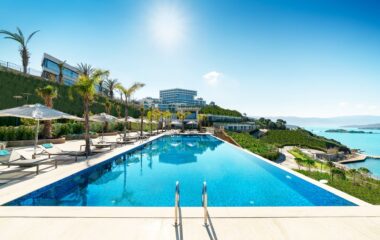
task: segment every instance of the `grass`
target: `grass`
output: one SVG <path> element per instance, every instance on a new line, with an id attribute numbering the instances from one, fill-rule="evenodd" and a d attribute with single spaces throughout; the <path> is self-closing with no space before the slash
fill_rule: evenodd
<path id="1" fill-rule="evenodd" d="M 372 204 L 379 205 L 380 203 L 380 181 L 370 178 L 362 178 L 356 177 L 355 184 L 353 181 L 353 177 L 351 176 L 344 179 L 334 175 L 334 179 L 335 180 L 331 181 L 331 176 L 329 173 L 314 171 L 296 170 L 296 171 L 316 180 L 327 179 L 329 180 L 328 185 L 342 191 L 347 193 L 362 200 Z"/>
<path id="2" fill-rule="evenodd" d="M 279 157 L 279 153 L 277 147 L 271 144 L 266 143 L 258 139 L 253 138 L 252 136 L 247 133 L 226 132 L 231 137 L 242 147 L 246 149 L 263 157 L 271 160 L 275 160 Z"/>
<path id="3" fill-rule="evenodd" d="M 325 152 L 330 148 L 336 148 L 342 151 L 348 152 L 349 150 L 347 147 L 338 142 L 334 140 L 328 139 L 315 135 L 308 131 L 301 129 L 295 130 L 270 130 L 260 139 L 267 143 L 276 145 L 277 147 L 292 146 L 298 146 L 303 147 L 320 150 Z"/>
<path id="4" fill-rule="evenodd" d="M 295 147 L 287 152 L 289 152 L 291 154 L 296 158 L 298 158 L 302 160 L 300 163 L 301 166 L 307 167 L 307 161 L 310 160 L 314 161 L 314 167 L 318 169 L 323 171 L 324 170 L 329 170 L 329 167 L 324 163 L 314 159 L 309 156 L 301 151 L 301 150 Z"/>

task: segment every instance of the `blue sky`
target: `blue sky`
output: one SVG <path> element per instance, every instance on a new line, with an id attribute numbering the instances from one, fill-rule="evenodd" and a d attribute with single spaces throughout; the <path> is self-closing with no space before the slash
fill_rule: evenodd
<path id="1" fill-rule="evenodd" d="M 39 70 L 42 56 L 46 52 L 73 65 L 83 62 L 111 71 L 111 77 L 116 78 L 127 86 L 137 81 L 146 83 L 146 87 L 137 94 L 136 98 L 147 96 L 158 97 L 158 90 L 175 87 L 187 88 L 198 90 L 198 95 L 225 107 L 236 109 L 253 116 L 316 116 L 320 117 L 369 114 L 380 115 L 380 5 L 380 1 L 320 0 L 261 0 L 243 1 L 221 0 L 156 1 L 148 0 L 68 0 L 64 1 L 32 0 L 0 0 L 0 29 L 13 30 L 18 26 L 26 33 L 41 30 L 30 43 L 31 67 Z M 0 38 L 0 60 L 20 63 L 16 43 Z"/>

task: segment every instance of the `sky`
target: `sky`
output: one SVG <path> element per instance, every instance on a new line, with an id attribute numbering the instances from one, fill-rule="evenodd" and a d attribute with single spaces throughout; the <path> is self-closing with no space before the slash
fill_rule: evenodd
<path id="1" fill-rule="evenodd" d="M 82 62 L 111 71 L 111 78 L 117 78 L 123 85 L 128 86 L 135 82 L 142 82 L 147 85 L 133 96 L 137 99 L 148 96 L 158 97 L 160 89 L 177 88 L 193 89 L 208 102 L 213 101 L 220 106 L 237 110 L 250 116 L 280 116 L 325 117 L 351 115 L 380 115 L 380 0 L 257 0 L 243 1 L 233 0 L 74 0 L 0 0 L 0 29 L 15 31 L 19 26 L 25 34 L 40 30 L 29 43 L 31 67 L 40 71 L 43 52 L 48 53 L 73 65 Z M 17 43 L 0 37 L 0 60 L 21 64 Z"/>

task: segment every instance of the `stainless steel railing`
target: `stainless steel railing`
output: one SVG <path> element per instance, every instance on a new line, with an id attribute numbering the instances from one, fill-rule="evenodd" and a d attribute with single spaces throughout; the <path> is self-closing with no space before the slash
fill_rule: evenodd
<path id="1" fill-rule="evenodd" d="M 176 181 L 175 194 L 175 205 L 174 203 L 175 211 L 175 225 L 178 225 L 179 208 L 180 194 L 180 186 L 179 181 Z"/>
<path id="2" fill-rule="evenodd" d="M 203 184 L 202 195 L 202 206 L 204 209 L 204 222 L 206 226 L 207 224 L 208 216 L 208 212 L 207 207 L 208 203 L 207 186 L 207 184 L 204 180 Z"/>

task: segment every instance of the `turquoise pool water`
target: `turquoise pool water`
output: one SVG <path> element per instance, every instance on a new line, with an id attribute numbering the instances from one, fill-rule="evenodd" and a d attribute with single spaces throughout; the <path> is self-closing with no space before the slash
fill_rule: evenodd
<path id="1" fill-rule="evenodd" d="M 271 164 L 266 162 L 231 145 L 223 142 L 211 136 L 183 136 L 175 135 L 162 137 L 149 143 L 142 147 L 116 157 L 106 162 L 83 171 L 11 202 L 5 205 L 48 206 L 174 206 L 174 198 L 175 182 L 180 181 L 181 201 L 181 206 L 201 206 L 202 181 L 207 181 L 209 201 L 209 206 L 353 206 L 354 204 Z"/>
<path id="2" fill-rule="evenodd" d="M 325 131 L 329 129 L 337 129 L 335 128 L 308 127 L 307 129 L 318 135 L 322 136 L 339 141 L 351 148 L 358 149 L 369 155 L 373 155 L 380 156 L 380 130 L 362 130 L 365 131 L 370 131 L 374 134 L 344 133 L 330 133 Z M 372 174 L 378 178 L 380 178 L 380 159 L 367 159 L 366 161 L 354 163 L 346 164 L 349 167 L 359 168 L 360 167 L 365 167 L 371 170 Z M 349 130 L 359 130 L 354 128 L 342 128 Z"/>

